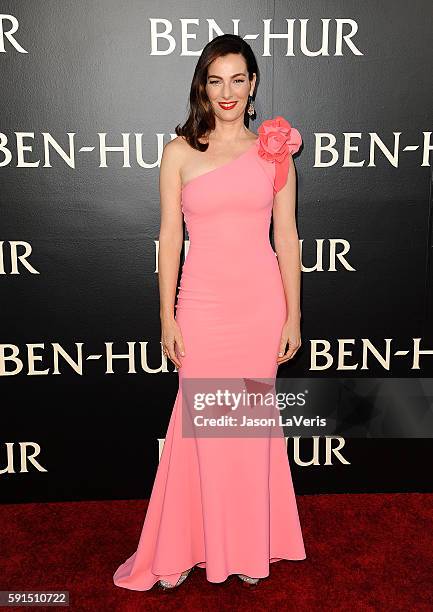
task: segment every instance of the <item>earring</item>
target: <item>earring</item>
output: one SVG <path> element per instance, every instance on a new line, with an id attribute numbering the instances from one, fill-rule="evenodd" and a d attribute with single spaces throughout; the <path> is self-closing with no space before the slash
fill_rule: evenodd
<path id="1" fill-rule="evenodd" d="M 255 109 L 253 104 L 251 95 L 248 96 L 249 102 L 249 104 L 247 112 L 250 117 L 255 114 Z"/>

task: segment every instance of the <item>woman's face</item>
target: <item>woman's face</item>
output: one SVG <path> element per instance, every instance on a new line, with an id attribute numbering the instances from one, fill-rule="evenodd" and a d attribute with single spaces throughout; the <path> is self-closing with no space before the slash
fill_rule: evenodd
<path id="1" fill-rule="evenodd" d="M 222 120 L 232 120 L 244 115 L 245 110 L 248 100 L 248 96 L 253 94 L 256 76 L 254 73 L 252 82 L 249 81 L 246 63 L 244 57 L 240 54 L 231 53 L 225 56 L 216 58 L 208 67 L 206 90 L 208 97 L 215 115 Z"/>

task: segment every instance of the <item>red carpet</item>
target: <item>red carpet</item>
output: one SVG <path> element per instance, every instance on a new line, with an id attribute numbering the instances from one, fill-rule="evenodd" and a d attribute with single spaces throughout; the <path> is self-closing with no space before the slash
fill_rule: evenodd
<path id="1" fill-rule="evenodd" d="M 129 501 L 83 502 L 0 505 L 1 535 L 0 590 L 70 590 L 70 610 L 87 611 L 125 611 L 195 609 L 218 610 L 286 610 L 307 611 L 330 609 L 334 611 L 433 610 L 433 494 L 366 494 L 301 496 L 297 497 L 307 556 L 305 561 L 282 561 L 271 564 L 270 576 L 251 589 L 233 575 L 220 584 L 207 583 L 204 569 L 196 568 L 179 589 L 166 593 L 157 588 L 144 592 L 129 591 L 112 585 L 112 573 L 135 550 L 145 513 L 146 501 Z"/>

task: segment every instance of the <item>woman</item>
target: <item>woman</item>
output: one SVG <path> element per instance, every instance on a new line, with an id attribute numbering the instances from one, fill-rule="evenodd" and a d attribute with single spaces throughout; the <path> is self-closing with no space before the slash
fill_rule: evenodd
<path id="1" fill-rule="evenodd" d="M 306 558 L 284 436 L 187 437 L 182 434 L 183 383 L 188 379 L 260 377 L 275 380 L 278 365 L 292 358 L 300 346 L 300 251 L 295 219 L 295 170 L 291 154 L 301 146 L 301 134 L 282 117 L 262 122 L 257 135 L 245 127 L 245 118 L 255 112 L 251 102 L 259 69 L 250 46 L 237 35 L 222 35 L 206 45 L 197 64 L 191 87 L 189 116 L 184 126 L 176 128 L 177 137 L 165 146 L 160 169 L 161 221 L 159 240 L 160 311 L 163 351 L 179 369 L 179 386 L 137 551 L 116 570 L 114 584 L 133 590 L 148 590 L 156 583 L 165 589 L 181 585 L 193 567 L 205 568 L 207 581 L 219 583 L 234 573 L 249 585 L 269 575 L 269 563 L 283 559 L 298 560 Z M 177 304 L 174 305 L 180 253 L 183 242 L 183 212 L 191 243 L 182 271 Z M 269 225 L 273 213 L 275 254 L 269 242 Z"/>

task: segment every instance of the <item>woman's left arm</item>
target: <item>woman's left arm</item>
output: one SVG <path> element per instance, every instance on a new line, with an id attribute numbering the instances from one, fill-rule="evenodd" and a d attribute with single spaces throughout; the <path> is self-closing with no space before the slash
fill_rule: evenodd
<path id="1" fill-rule="evenodd" d="M 299 241 L 296 223 L 296 174 L 292 155 L 289 153 L 289 166 L 286 184 L 275 194 L 273 209 L 273 223 L 274 243 L 286 298 L 287 310 L 287 318 L 283 327 L 281 337 L 277 363 L 280 364 L 292 358 L 301 346 L 300 323 L 301 316 L 300 297 L 301 273 L 301 261 Z M 287 342 L 289 346 L 286 352 Z"/>

